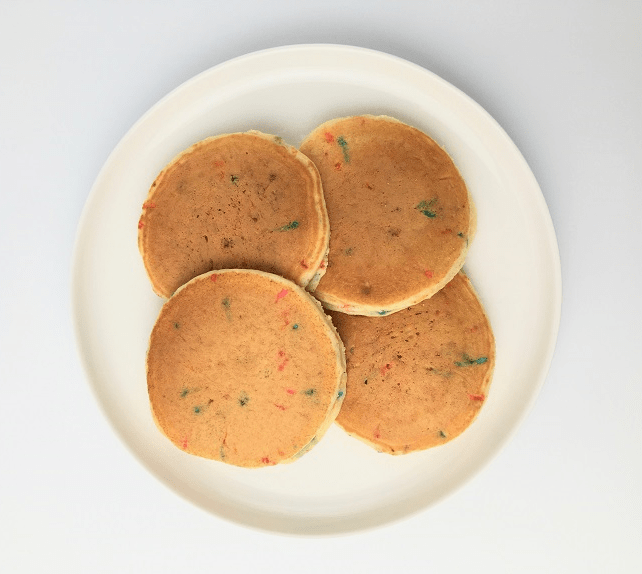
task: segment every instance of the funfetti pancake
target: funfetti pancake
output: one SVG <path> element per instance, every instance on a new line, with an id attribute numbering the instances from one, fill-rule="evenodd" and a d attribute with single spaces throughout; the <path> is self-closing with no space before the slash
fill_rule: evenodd
<path id="1" fill-rule="evenodd" d="M 441 445 L 455 438 L 469 427 L 483 406 L 488 394 L 495 362 L 494 338 L 489 321 L 467 277 L 461 272 L 441 290 L 431 298 L 409 308 L 381 318 L 349 315 L 336 312 L 330 313 L 346 348 L 348 381 L 345 400 L 336 422 L 349 433 L 380 451 L 392 454 L 402 454 Z"/>
<path id="2" fill-rule="evenodd" d="M 186 283 L 164 304 L 151 334 L 147 359 L 148 392 L 153 416 L 159 428 L 177 447 L 190 454 L 244 467 L 268 466 L 297 459 L 317 443 L 335 419 L 344 397 L 346 380 L 344 348 L 329 318 L 315 299 L 296 284 L 279 276 L 253 270 L 224 270 L 206 273 Z"/>
<path id="3" fill-rule="evenodd" d="M 325 269 L 324 259 L 328 251 L 329 226 L 319 174 L 313 163 L 295 148 L 286 144 L 278 137 L 253 131 L 216 136 L 198 142 L 180 154 L 163 169 L 151 186 L 138 225 L 138 244 L 154 292 L 166 299 L 179 287 L 194 277 L 213 269 L 234 268 L 252 268 L 281 275 L 304 287 L 314 288 Z"/>
<path id="4" fill-rule="evenodd" d="M 321 175 L 331 230 L 328 268 L 314 293 L 326 308 L 350 314 L 381 316 L 398 311 L 435 294 L 460 270 L 475 232 L 476 222 L 474 205 L 463 179 L 448 154 L 426 134 L 390 117 L 365 115 L 331 120 L 321 125 L 308 135 L 300 147 L 301 151 L 314 161 Z"/>

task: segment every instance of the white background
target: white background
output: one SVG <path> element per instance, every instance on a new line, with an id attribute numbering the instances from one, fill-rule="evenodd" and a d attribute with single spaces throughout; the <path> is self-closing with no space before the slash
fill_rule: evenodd
<path id="1" fill-rule="evenodd" d="M 185 571 L 320 572 L 639 572 L 642 568 L 642 257 L 638 248 L 642 239 L 642 5 L 636 2 L 560 1 L 378 2 L 323 1 L 150 2 L 4 2 L 0 3 L 0 554 L 1 572 L 181 572 Z M 458 87 L 484 107 L 504 128 L 523 153 L 540 184 L 555 226 L 561 254 L 564 296 L 558 345 L 547 381 L 531 414 L 505 449 L 474 479 L 441 503 L 402 522 L 365 533 L 337 537 L 299 538 L 262 533 L 224 522 L 183 501 L 148 473 L 114 435 L 94 398 L 81 367 L 72 330 L 70 298 L 71 257 L 79 216 L 94 180 L 112 148 L 143 113 L 169 91 L 204 69 L 252 51 L 288 44 L 317 42 L 349 44 L 384 51 L 421 65 Z"/>

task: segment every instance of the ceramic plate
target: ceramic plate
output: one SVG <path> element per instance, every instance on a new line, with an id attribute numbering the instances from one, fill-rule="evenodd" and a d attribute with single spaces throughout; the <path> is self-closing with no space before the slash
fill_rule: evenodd
<path id="1" fill-rule="evenodd" d="M 220 517 L 260 529 L 297 534 L 326 534 L 361 530 L 398 520 L 432 505 L 468 480 L 499 451 L 528 411 L 544 381 L 554 349 L 561 306 L 561 273 L 555 233 L 541 191 L 520 152 L 496 122 L 470 98 L 427 70 L 387 54 L 353 47 L 325 45 L 300 45 L 262 51 L 223 63 L 193 78 L 162 99 L 137 122 L 115 148 L 97 178 L 80 221 L 74 257 L 73 298 L 77 339 L 89 382 L 117 434 L 147 469 L 178 494 Z M 146 390 L 145 361 L 148 338 L 162 302 L 150 288 L 137 247 L 137 224 L 150 183 L 170 159 L 193 143 L 215 134 L 255 129 L 280 136 L 295 146 L 317 125 L 334 117 L 366 113 L 391 115 L 426 132 L 449 152 L 467 183 L 478 209 L 478 231 L 464 267 L 484 303 L 495 333 L 497 358 L 494 378 L 487 401 L 476 421 L 463 435 L 441 447 L 403 456 L 381 455 L 334 425 L 312 451 L 293 464 L 259 469 L 243 469 L 191 456 L 174 447 L 157 429 L 151 417 Z"/>

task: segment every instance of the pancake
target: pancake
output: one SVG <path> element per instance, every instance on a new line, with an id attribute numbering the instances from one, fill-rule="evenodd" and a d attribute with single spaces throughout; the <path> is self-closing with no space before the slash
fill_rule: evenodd
<path id="1" fill-rule="evenodd" d="M 331 230 L 328 268 L 314 293 L 327 309 L 360 315 L 381 316 L 398 311 L 434 295 L 461 269 L 476 227 L 475 208 L 465 183 L 448 154 L 435 142 L 421 131 L 390 117 L 365 115 L 331 120 L 318 127 L 307 136 L 299 149 L 316 164 L 321 175 Z"/>
<path id="2" fill-rule="evenodd" d="M 200 141 L 181 153 L 166 166 L 151 185 L 139 222 L 138 244 L 154 292 L 166 299 L 179 287 L 194 277 L 213 269 L 234 268 L 252 268 L 281 275 L 304 287 L 314 288 L 325 269 L 324 259 L 328 251 L 329 226 L 319 174 L 312 162 L 293 147 L 286 144 L 278 137 L 253 131 L 245 133 L 225 134 Z"/>
<path id="3" fill-rule="evenodd" d="M 400 312 L 381 318 L 357 316 L 334 312 L 330 313 L 346 348 L 348 381 L 345 400 L 336 422 L 350 434 L 362 440 L 377 450 L 391 454 L 403 454 L 444 444 L 458 436 L 473 422 L 487 397 L 495 362 L 494 339 L 490 324 L 468 278 L 461 272 L 436 295 Z"/>
<path id="4" fill-rule="evenodd" d="M 163 306 L 151 334 L 147 358 L 148 391 L 153 417 L 161 431 L 180 449 L 190 454 L 243 467 L 267 466 L 295 460 L 317 443 L 335 419 L 344 397 L 346 376 L 344 348 L 329 319 L 318 302 L 295 283 L 275 275 L 253 270 L 223 270 L 206 273 L 186 283 Z"/>

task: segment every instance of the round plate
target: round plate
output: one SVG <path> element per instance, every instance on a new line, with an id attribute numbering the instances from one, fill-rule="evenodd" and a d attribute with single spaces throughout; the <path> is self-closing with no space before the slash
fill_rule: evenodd
<path id="1" fill-rule="evenodd" d="M 298 534 L 329 534 L 369 528 L 403 518 L 432 504 L 463 484 L 496 454 L 529 410 L 546 376 L 556 340 L 561 306 L 561 273 L 556 238 L 544 198 L 526 162 L 508 136 L 482 108 L 451 85 L 422 68 L 392 56 L 359 48 L 328 45 L 301 45 L 258 52 L 221 64 L 186 82 L 155 105 L 131 129 L 113 151 L 94 184 L 79 225 L 74 257 L 73 306 L 80 353 L 94 392 L 118 435 L 150 472 L 183 497 L 221 517 L 256 528 Z M 488 398 L 475 423 L 457 439 L 439 447 L 403 456 L 382 455 L 333 426 L 312 451 L 293 464 L 246 470 L 191 456 L 174 447 L 158 430 L 151 417 L 146 386 L 145 361 L 148 339 L 162 302 L 150 288 L 137 247 L 137 224 L 148 189 L 158 172 L 181 150 L 210 135 L 254 129 L 278 135 L 295 146 L 317 125 L 334 117 L 366 113 L 391 115 L 424 131 L 448 151 L 466 181 L 478 209 L 478 228 L 465 267 L 488 313 L 496 339 L 497 365 Z"/>

